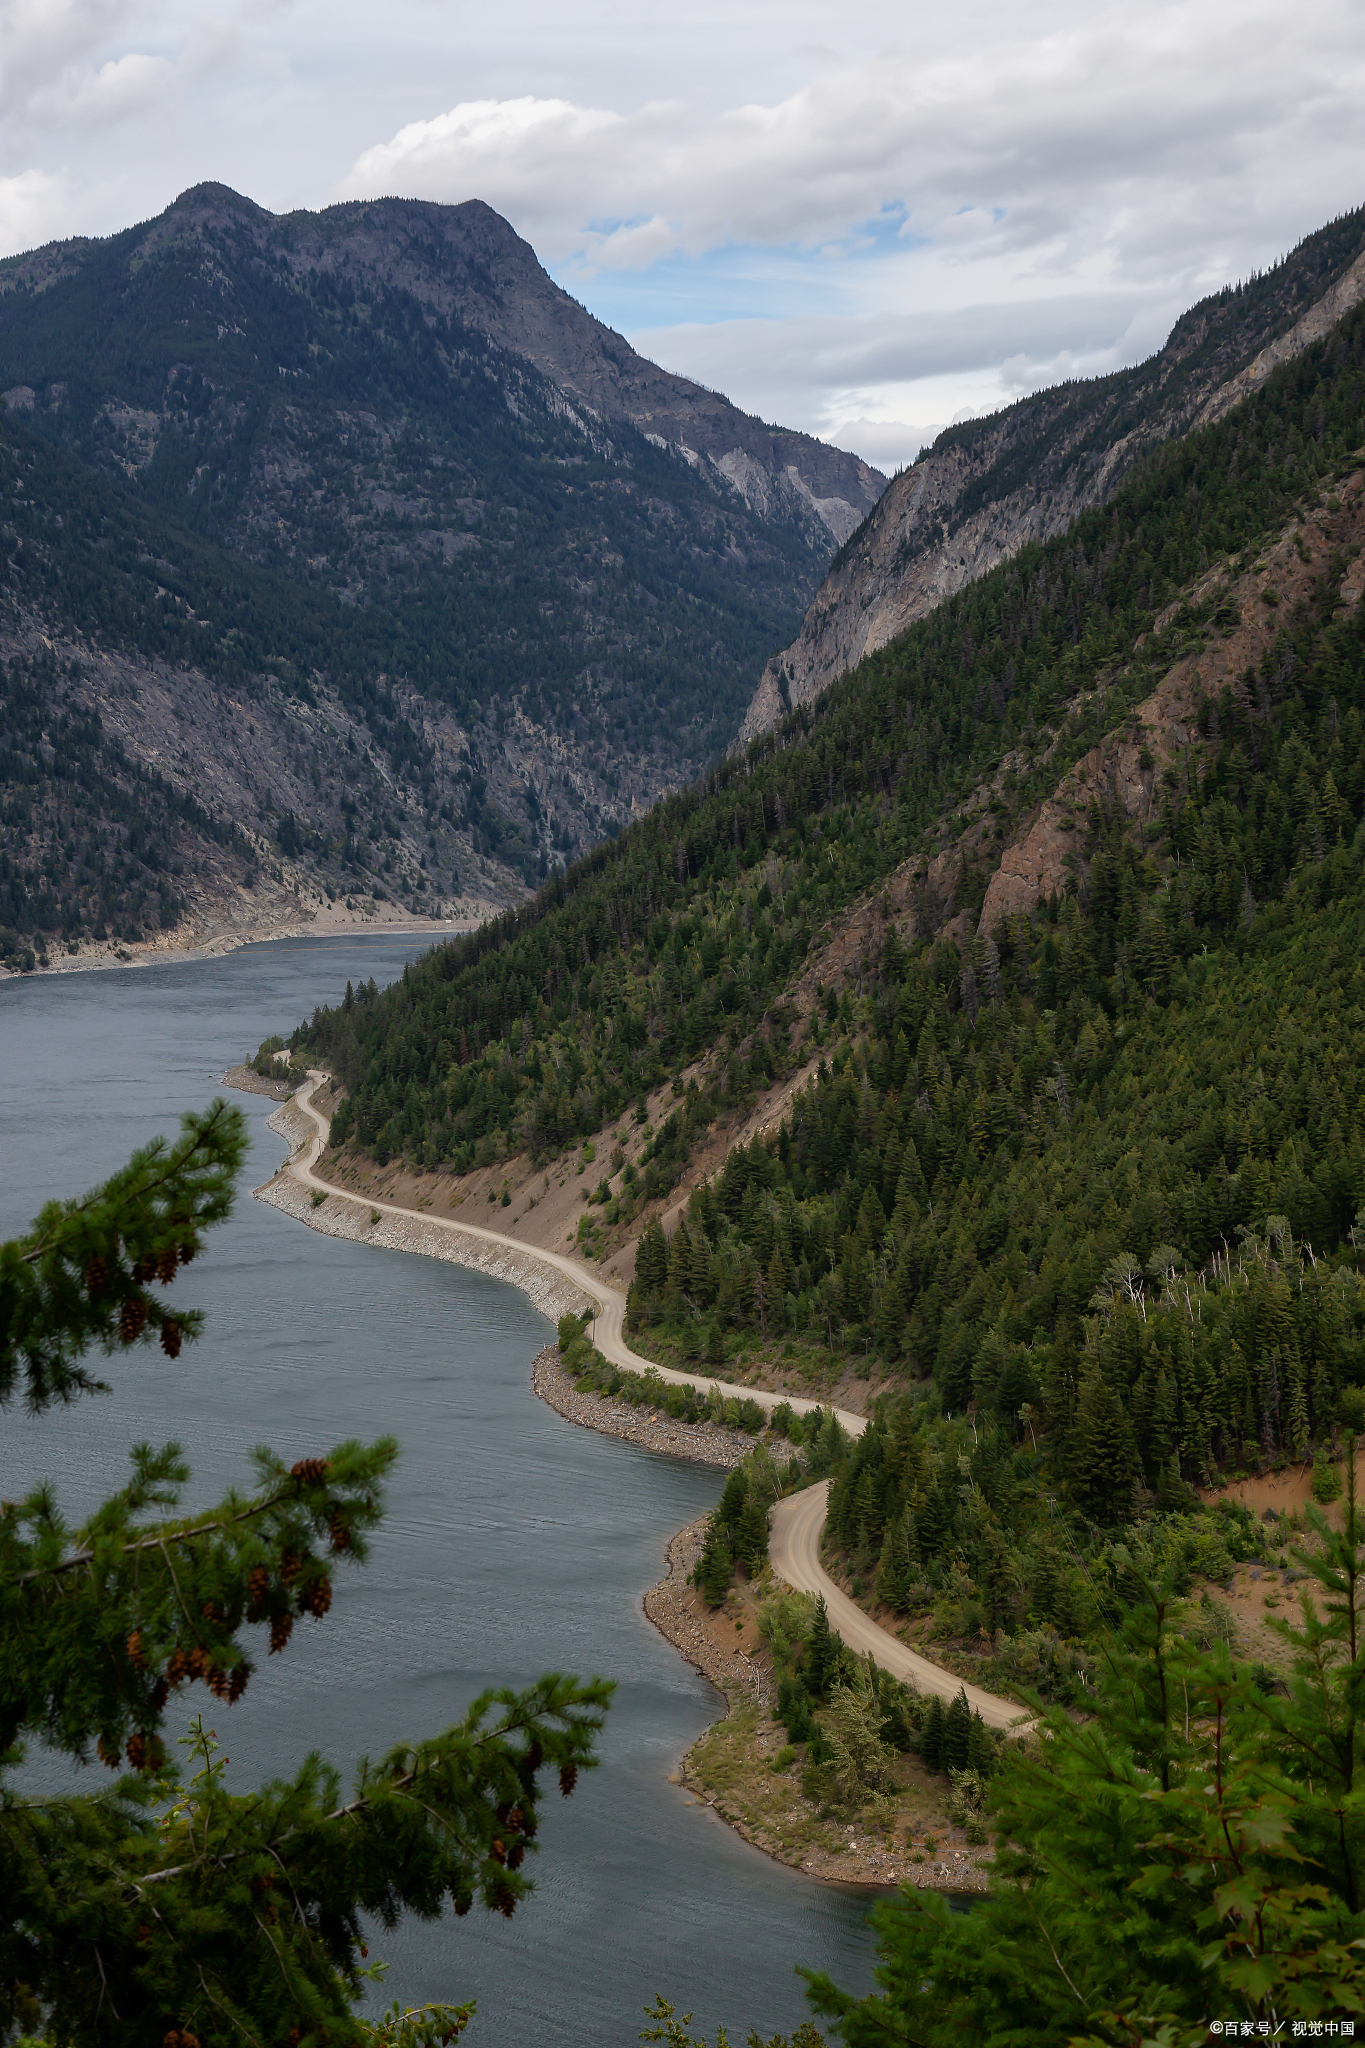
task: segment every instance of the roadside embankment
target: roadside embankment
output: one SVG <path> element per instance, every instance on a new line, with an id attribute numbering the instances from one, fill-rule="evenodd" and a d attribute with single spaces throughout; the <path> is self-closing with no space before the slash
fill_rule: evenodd
<path id="1" fill-rule="evenodd" d="M 595 1305 L 578 1285 L 534 1254 L 469 1233 L 450 1223 L 439 1224 L 375 1208 L 334 1191 L 315 1204 L 314 1193 L 286 1170 L 254 1192 L 257 1198 L 321 1233 L 407 1253 L 437 1258 L 482 1272 L 518 1287 L 539 1311 L 554 1321 L 566 1313 L 580 1313 Z M 313 1135 L 312 1122 L 290 1102 L 272 1114 L 267 1123 L 296 1149 Z"/>

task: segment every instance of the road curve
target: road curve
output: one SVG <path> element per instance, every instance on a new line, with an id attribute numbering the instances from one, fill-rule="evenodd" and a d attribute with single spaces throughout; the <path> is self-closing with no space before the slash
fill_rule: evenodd
<path id="1" fill-rule="evenodd" d="M 1023 1728 L 1030 1718 L 1022 1707 L 968 1684 L 909 1648 L 873 1622 L 830 1578 L 820 1563 L 820 1541 L 826 1516 L 829 1485 L 827 1480 L 783 1499 L 773 1511 L 769 1557 L 778 1576 L 797 1590 L 823 1594 L 831 1626 L 853 1652 L 873 1655 L 879 1666 L 923 1693 L 936 1694 L 948 1701 L 962 1691 L 987 1726 L 998 1729 Z"/>
<path id="2" fill-rule="evenodd" d="M 832 1627 L 853 1651 L 874 1656 L 879 1666 L 927 1693 L 954 1698 L 964 1682 L 913 1651 L 872 1621 L 831 1579 L 820 1562 L 819 1546 L 827 1509 L 828 1481 L 783 1499 L 773 1510 L 770 1555 L 776 1573 L 795 1589 L 823 1595 Z M 784 1401 L 796 1412 L 808 1412 L 822 1404 L 807 1399 L 763 1391 L 663 1367 L 632 1352 L 624 1338 L 625 1296 L 582 1262 L 471 1223 L 456 1222 L 369 1196 L 364 1203 L 383 1212 L 479 1239 L 527 1255 L 559 1271 L 599 1305 L 592 1335 L 597 1348 L 609 1361 L 636 1372 L 652 1369 L 667 1381 L 706 1391 L 718 1387 L 724 1396 L 752 1400 L 769 1413 Z M 328 1077 L 319 1070 L 310 1070 L 307 1086 L 296 1092 L 294 1103 L 315 1126 L 315 1135 L 282 1169 L 307 1187 L 351 1201 L 358 1200 L 313 1172 L 329 1136 L 330 1122 L 313 1104 L 314 1092 Z M 989 1727 L 1004 1728 L 1024 1723 L 1028 1716 L 1017 1704 L 967 1685 L 967 1698 Z M 844 1409 L 834 1411 L 850 1436 L 862 1435 L 867 1419 Z"/>

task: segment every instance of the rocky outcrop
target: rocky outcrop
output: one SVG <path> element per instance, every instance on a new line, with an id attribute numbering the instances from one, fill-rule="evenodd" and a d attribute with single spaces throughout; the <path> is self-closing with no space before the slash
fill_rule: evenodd
<path id="1" fill-rule="evenodd" d="M 1284 363 L 1318 340 L 1365 295 L 1365 209 L 1312 236 L 1276 270 L 1201 303 L 1179 321 L 1162 351 L 1140 367 L 1089 383 L 1058 386 L 986 419 L 950 428 L 914 466 L 893 481 L 855 537 L 841 552 L 813 600 L 796 641 L 768 662 L 746 715 L 741 742 L 773 727 L 790 708 L 813 701 L 835 680 L 959 590 L 1028 544 L 1063 531 L 1082 511 L 1109 498 L 1137 457 L 1156 444 L 1222 417 Z"/>

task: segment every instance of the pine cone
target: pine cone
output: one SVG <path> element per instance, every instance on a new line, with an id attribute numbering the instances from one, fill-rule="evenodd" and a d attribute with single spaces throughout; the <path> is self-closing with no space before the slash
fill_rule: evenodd
<path id="1" fill-rule="evenodd" d="M 136 1669 L 143 1671 L 148 1667 L 140 1631 L 134 1630 L 127 1639 L 127 1652 L 130 1660 Z"/>
<path id="2" fill-rule="evenodd" d="M 196 1247 L 191 1243 L 182 1243 L 179 1248 L 179 1264 L 186 1265 L 192 1262 L 196 1254 Z"/>
<path id="3" fill-rule="evenodd" d="M 226 1702 L 228 1696 L 230 1681 L 229 1675 L 221 1666 L 213 1665 L 208 1667 L 205 1681 L 214 1697 Z"/>
<path id="4" fill-rule="evenodd" d="M 126 1299 L 122 1306 L 119 1319 L 119 1334 L 121 1342 L 127 1345 L 133 1343 L 140 1335 L 147 1321 L 148 1305 L 143 1296 L 135 1295 Z"/>
<path id="5" fill-rule="evenodd" d="M 494 1895 L 494 1902 L 503 1917 L 510 1920 L 513 1916 L 516 1908 L 516 1895 L 512 1887 L 504 1882 L 497 1889 Z"/>
<path id="6" fill-rule="evenodd" d="M 308 1458 L 296 1462 L 290 1472 L 290 1476 L 301 1485 L 310 1485 L 320 1483 L 325 1477 L 330 1468 L 327 1460 L 316 1458 Z"/>
<path id="7" fill-rule="evenodd" d="M 329 1541 L 332 1552 L 338 1554 L 348 1551 L 353 1543 L 350 1529 L 338 1512 L 334 1512 L 329 1518 Z"/>
<path id="8" fill-rule="evenodd" d="M 576 1785 L 578 1774 L 578 1767 L 576 1763 L 571 1762 L 562 1766 L 559 1773 L 559 1785 L 562 1797 L 569 1798 L 572 1794 Z"/>
<path id="9" fill-rule="evenodd" d="M 226 1625 L 226 1615 L 211 1598 L 203 1604 L 201 1611 L 204 1618 L 214 1625 L 221 1628 Z"/>
<path id="10" fill-rule="evenodd" d="M 472 1895 L 467 1892 L 456 1893 L 452 1891 L 452 1900 L 454 1913 L 458 1917 L 464 1917 L 471 1909 L 473 1902 Z"/>
<path id="11" fill-rule="evenodd" d="M 160 1340 L 162 1351 L 172 1360 L 178 1358 L 182 1347 L 182 1334 L 180 1326 L 173 1318 L 167 1318 L 162 1325 Z"/>
<path id="12" fill-rule="evenodd" d="M 162 1285 L 169 1285 L 173 1280 L 180 1261 L 177 1249 L 173 1246 L 164 1249 L 158 1254 L 155 1263 L 156 1277 Z"/>
<path id="13" fill-rule="evenodd" d="M 153 1690 L 151 1697 L 153 1710 L 159 1717 L 165 1708 L 169 1694 L 168 1681 L 164 1678 L 159 1680 Z"/>
<path id="14" fill-rule="evenodd" d="M 202 1646 L 196 1645 L 188 1654 L 187 1662 L 188 1674 L 193 1679 L 198 1679 L 203 1677 L 207 1668 L 207 1659 Z"/>
<path id="15" fill-rule="evenodd" d="M 299 1606 L 301 1611 L 320 1619 L 326 1615 L 332 1605 L 332 1589 L 330 1581 L 324 1576 L 313 1580 L 299 1595 Z"/>
<path id="16" fill-rule="evenodd" d="M 264 1606 L 269 1594 L 270 1580 L 269 1573 L 265 1565 L 257 1565 L 251 1569 L 248 1580 L 248 1600 L 247 1617 L 248 1621 L 256 1621 L 262 1618 Z"/>
<path id="17" fill-rule="evenodd" d="M 85 1276 L 88 1292 L 93 1296 L 98 1294 L 107 1282 L 108 1272 L 105 1260 L 100 1254 L 94 1254 L 87 1264 Z"/>
<path id="18" fill-rule="evenodd" d="M 141 1770 L 145 1765 L 147 1750 L 145 1737 L 140 1733 L 136 1733 L 127 1740 L 126 1753 L 129 1764 L 136 1770 Z"/>
<path id="19" fill-rule="evenodd" d="M 500 1864 L 504 1864 L 507 1856 L 506 1844 L 499 1838 L 494 1838 L 490 1844 L 490 1854 L 493 1860 Z"/>
<path id="20" fill-rule="evenodd" d="M 249 1668 L 244 1664 L 236 1667 L 231 1674 L 227 1694 L 228 1705 L 234 1705 L 247 1689 L 250 1675 Z"/>
<path id="21" fill-rule="evenodd" d="M 121 1766 L 122 1759 L 118 1750 L 110 1747 L 101 1736 L 97 1743 L 97 1754 L 101 1762 L 108 1768 L 112 1770 L 118 1770 Z"/>
<path id="22" fill-rule="evenodd" d="M 525 1853 L 524 1843 L 517 1842 L 507 1855 L 507 1864 L 510 1869 L 515 1870 L 519 1868 L 524 1859 Z"/>
<path id="23" fill-rule="evenodd" d="M 284 1586 L 290 1586 L 297 1577 L 303 1565 L 303 1558 L 299 1553 L 287 1548 L 281 1554 L 279 1575 Z"/>
<path id="24" fill-rule="evenodd" d="M 177 1649 L 172 1655 L 166 1667 L 165 1682 L 170 1687 L 178 1686 L 190 1673 L 189 1658 L 183 1650 Z"/>
<path id="25" fill-rule="evenodd" d="M 283 1613 L 272 1618 L 270 1630 L 270 1655 L 283 1650 L 289 1641 L 295 1621 L 291 1613 Z"/>

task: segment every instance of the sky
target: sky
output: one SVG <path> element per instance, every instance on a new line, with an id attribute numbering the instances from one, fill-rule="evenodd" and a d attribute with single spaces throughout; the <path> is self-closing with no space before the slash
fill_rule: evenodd
<path id="1" fill-rule="evenodd" d="M 566 0 L 208 0 L 0 0 L 0 255 L 68 234 L 103 235 L 160 212 L 186 186 L 218 179 L 276 212 L 380 194 L 488 202 L 511 221 L 559 283 L 656 361 L 725 392 L 749 412 L 826 437 L 891 473 L 950 421 L 995 409 L 1037 387 L 1139 361 L 1159 346 L 1179 313 L 1205 293 L 1274 263 L 1306 233 L 1365 201 L 1365 8 L 1360 0 L 1232 0 L 1114 6 L 1058 0 L 838 0 L 670 0 L 668 7 Z"/>

